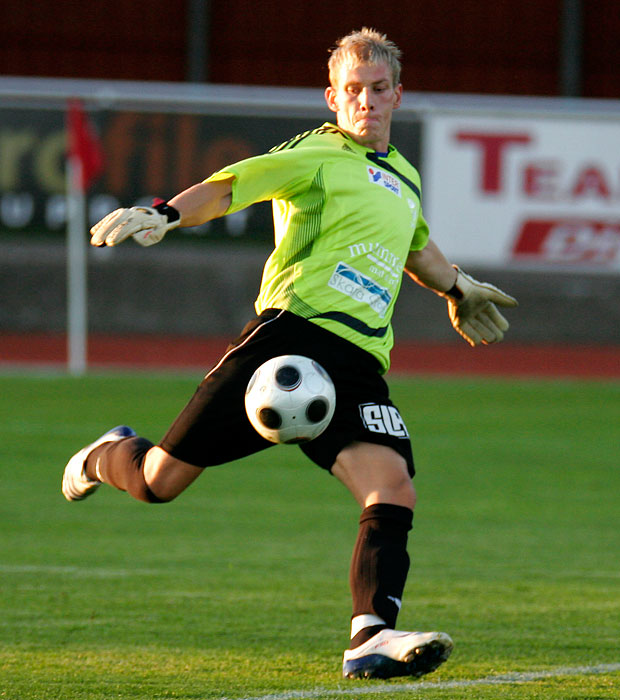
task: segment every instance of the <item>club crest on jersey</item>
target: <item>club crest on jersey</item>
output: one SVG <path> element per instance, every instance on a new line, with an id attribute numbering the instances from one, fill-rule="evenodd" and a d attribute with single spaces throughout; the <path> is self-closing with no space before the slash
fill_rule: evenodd
<path id="1" fill-rule="evenodd" d="M 381 186 L 400 197 L 401 197 L 401 184 L 399 180 L 391 174 L 372 166 L 367 166 L 368 177 L 370 182 Z"/>

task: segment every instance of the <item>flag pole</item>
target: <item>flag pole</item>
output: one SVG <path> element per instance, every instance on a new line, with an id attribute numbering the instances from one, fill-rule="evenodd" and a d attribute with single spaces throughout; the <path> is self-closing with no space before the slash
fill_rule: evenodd
<path id="1" fill-rule="evenodd" d="M 85 225 L 86 217 L 86 201 L 84 189 L 82 185 L 82 163 L 78 157 L 70 155 L 67 159 L 66 175 L 67 181 L 67 215 L 68 219 L 67 234 L 67 368 L 70 375 L 77 376 L 85 375 L 87 368 L 87 258 Z"/>
<path id="2" fill-rule="evenodd" d="M 103 169 L 103 151 L 96 133 L 89 121 L 79 100 L 71 99 L 67 106 L 67 148 L 66 175 L 67 219 L 67 364 L 69 373 L 78 376 L 85 374 L 87 369 L 87 343 L 88 339 L 87 318 L 88 295 L 87 282 L 86 203 L 86 194 L 90 186 Z"/>

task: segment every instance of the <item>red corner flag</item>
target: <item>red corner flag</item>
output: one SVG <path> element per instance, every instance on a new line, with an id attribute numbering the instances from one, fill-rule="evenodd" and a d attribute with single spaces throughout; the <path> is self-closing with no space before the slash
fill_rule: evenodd
<path id="1" fill-rule="evenodd" d="M 87 190 L 103 169 L 103 151 L 98 137 L 84 110 L 81 101 L 73 99 L 69 101 L 67 115 L 68 149 L 68 158 L 77 158 L 81 164 L 81 182 L 77 183 L 83 191 Z"/>

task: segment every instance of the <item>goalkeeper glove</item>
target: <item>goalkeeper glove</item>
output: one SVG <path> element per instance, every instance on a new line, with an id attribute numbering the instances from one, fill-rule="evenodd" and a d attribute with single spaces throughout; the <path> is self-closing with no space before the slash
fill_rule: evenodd
<path id="1" fill-rule="evenodd" d="M 449 290 L 439 295 L 447 299 L 450 319 L 455 330 L 472 346 L 500 342 L 504 336 L 504 332 L 508 330 L 509 324 L 498 310 L 496 305 L 504 307 L 515 307 L 519 304 L 516 299 L 505 293 L 491 284 L 480 282 L 463 272 L 458 266 L 454 266 L 457 271 L 457 278 L 454 286 Z"/>
<path id="2" fill-rule="evenodd" d="M 140 206 L 117 209 L 109 214 L 91 228 L 91 245 L 100 247 L 118 245 L 131 236 L 139 244 L 146 247 L 160 242 L 168 231 L 178 227 L 180 223 L 180 212 L 171 206 L 162 201 L 153 207 Z"/>

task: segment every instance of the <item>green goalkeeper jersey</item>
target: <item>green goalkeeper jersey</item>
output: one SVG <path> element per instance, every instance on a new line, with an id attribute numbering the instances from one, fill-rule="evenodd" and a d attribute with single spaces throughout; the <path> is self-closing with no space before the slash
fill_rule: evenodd
<path id="1" fill-rule="evenodd" d="M 226 214 L 238 211 L 256 202 L 272 200 L 275 237 L 275 248 L 265 264 L 260 291 L 255 305 L 258 314 L 268 308 L 286 309 L 352 342 L 377 358 L 384 372 L 388 370 L 393 339 L 391 320 L 409 251 L 422 249 L 428 241 L 428 227 L 422 215 L 419 173 L 392 145 L 387 154 L 379 154 L 360 145 L 336 126 L 327 123 L 316 129 L 302 134 L 262 155 L 235 163 L 212 175 L 208 181 L 232 177 L 232 203 Z"/>

